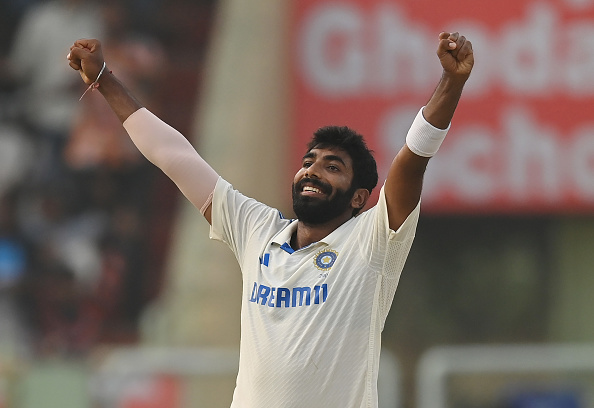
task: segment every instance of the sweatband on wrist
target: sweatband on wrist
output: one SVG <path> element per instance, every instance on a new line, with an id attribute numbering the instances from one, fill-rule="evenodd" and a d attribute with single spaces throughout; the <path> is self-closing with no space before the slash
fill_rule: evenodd
<path id="1" fill-rule="evenodd" d="M 423 157 L 431 157 L 436 154 L 446 136 L 451 124 L 445 129 L 439 129 L 430 124 L 423 116 L 424 107 L 419 110 L 406 136 L 406 144 L 413 153 Z"/>

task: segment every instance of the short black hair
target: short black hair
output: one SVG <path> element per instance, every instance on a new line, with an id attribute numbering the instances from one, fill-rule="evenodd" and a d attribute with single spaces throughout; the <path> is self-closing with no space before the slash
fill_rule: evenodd
<path id="1" fill-rule="evenodd" d="M 348 153 L 353 163 L 353 178 L 352 187 L 357 188 L 365 188 L 371 193 L 377 184 L 378 180 L 377 164 L 373 155 L 373 151 L 368 148 L 363 136 L 347 126 L 335 126 L 331 125 L 322 127 L 315 132 L 311 140 L 307 145 L 308 152 L 315 148 L 321 148 L 336 147 L 341 149 Z"/>

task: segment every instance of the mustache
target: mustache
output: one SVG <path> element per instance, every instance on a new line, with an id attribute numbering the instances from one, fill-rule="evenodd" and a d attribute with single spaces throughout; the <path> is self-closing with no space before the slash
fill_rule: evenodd
<path id="1" fill-rule="evenodd" d="M 321 190 L 325 194 L 329 195 L 332 191 L 332 186 L 317 179 L 307 178 L 303 178 L 295 184 L 294 191 L 302 191 L 305 184 L 307 184 L 315 187 Z"/>

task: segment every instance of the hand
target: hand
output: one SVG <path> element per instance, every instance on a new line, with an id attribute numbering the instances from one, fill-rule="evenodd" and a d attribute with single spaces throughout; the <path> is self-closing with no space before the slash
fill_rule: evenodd
<path id="1" fill-rule="evenodd" d="M 474 64 L 474 57 L 471 42 L 457 32 L 453 33 L 442 32 L 439 36 L 439 43 L 437 53 L 444 71 L 444 73 L 464 77 L 466 80 L 470 74 Z"/>
<path id="2" fill-rule="evenodd" d="M 70 52 L 67 57 L 70 66 L 79 72 L 84 82 L 88 85 L 92 84 L 96 80 L 103 65 L 104 61 L 101 48 L 101 44 L 98 40 L 92 39 L 79 39 L 70 48 Z"/>

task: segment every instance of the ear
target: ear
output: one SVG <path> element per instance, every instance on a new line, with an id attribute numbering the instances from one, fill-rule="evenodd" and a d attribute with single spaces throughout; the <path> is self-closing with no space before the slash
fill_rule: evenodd
<path id="1" fill-rule="evenodd" d="M 363 188 L 358 188 L 354 193 L 353 197 L 351 201 L 351 205 L 353 209 L 362 209 L 365 205 L 370 196 L 370 193 L 367 189 Z"/>

